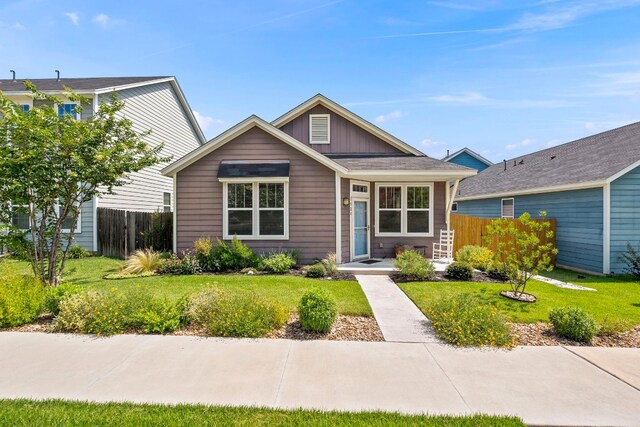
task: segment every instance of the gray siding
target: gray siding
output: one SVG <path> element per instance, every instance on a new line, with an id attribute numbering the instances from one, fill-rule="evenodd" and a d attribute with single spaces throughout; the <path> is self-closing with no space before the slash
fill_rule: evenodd
<path id="1" fill-rule="evenodd" d="M 611 212 L 610 257 L 610 268 L 612 273 L 624 273 L 626 264 L 622 258 L 622 254 L 626 252 L 627 243 L 631 243 L 636 248 L 640 243 L 640 167 L 629 172 L 611 183 L 610 193 L 611 201 Z"/>
<path id="2" fill-rule="evenodd" d="M 314 144 L 309 146 L 320 152 L 325 154 L 350 153 L 402 153 L 402 152 L 381 139 L 370 133 L 343 117 L 321 105 L 318 105 L 287 123 L 281 127 L 282 131 L 302 142 L 309 145 L 309 114 L 330 114 L 330 144 Z"/>
<path id="3" fill-rule="evenodd" d="M 556 219 L 557 229 L 556 241 L 559 252 L 557 258 L 557 264 L 598 273 L 603 273 L 603 189 L 599 188 L 518 196 L 514 196 L 515 208 L 515 215 L 519 216 L 525 212 L 529 212 L 535 219 L 540 211 L 545 210 L 548 218 Z M 490 199 L 458 202 L 458 213 L 488 218 L 499 218 L 501 214 L 501 198 L 496 198 Z"/>
<path id="4" fill-rule="evenodd" d="M 483 162 L 472 156 L 466 152 L 463 152 L 458 155 L 448 161 L 448 162 L 456 164 L 478 170 L 479 173 L 490 166 Z"/>
<path id="5" fill-rule="evenodd" d="M 119 92 L 120 96 L 125 102 L 124 115 L 133 122 L 133 128 L 138 132 L 144 132 L 151 129 L 152 133 L 145 138 L 146 142 L 155 147 L 164 142 L 162 155 L 171 156 L 174 161 L 200 146 L 196 132 L 193 128 L 170 82 L 161 83 L 124 90 Z M 129 176 L 130 183 L 115 189 L 115 194 L 102 196 L 99 201 L 99 207 L 144 211 L 154 211 L 162 209 L 164 192 L 171 193 L 173 199 L 173 187 L 172 178 L 162 176 L 160 170 L 170 162 L 150 167 Z M 100 102 L 105 102 L 109 95 L 100 95 Z"/>
<path id="6" fill-rule="evenodd" d="M 74 235 L 74 244 L 79 245 L 88 250 L 93 251 L 93 203 L 94 202 L 90 201 L 82 204 L 80 220 L 81 226 L 81 232 Z"/>
<path id="7" fill-rule="evenodd" d="M 336 233 L 335 214 L 335 173 L 299 151 L 278 140 L 260 129 L 254 127 L 218 149 L 179 172 L 177 176 L 177 250 L 191 248 L 195 239 L 201 236 L 221 237 L 223 212 L 222 185 L 218 180 L 217 173 L 220 162 L 224 160 L 290 160 L 289 197 L 289 240 L 246 240 L 247 244 L 259 253 L 282 248 L 299 249 L 302 253 L 302 263 L 309 263 L 315 258 L 322 258 L 329 252 L 335 252 Z"/>

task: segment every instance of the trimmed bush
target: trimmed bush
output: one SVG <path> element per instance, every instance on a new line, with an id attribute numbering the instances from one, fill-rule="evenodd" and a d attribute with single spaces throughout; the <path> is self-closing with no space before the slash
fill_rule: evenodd
<path id="1" fill-rule="evenodd" d="M 320 278 L 324 277 L 327 273 L 325 266 L 321 263 L 317 263 L 312 265 L 305 267 L 304 272 L 305 272 L 305 276 L 311 278 Z"/>
<path id="2" fill-rule="evenodd" d="M 549 319 L 553 326 L 555 331 L 559 336 L 580 342 L 589 343 L 598 331 L 597 325 L 593 318 L 579 307 L 562 307 L 552 309 L 549 315 Z"/>
<path id="3" fill-rule="evenodd" d="M 224 294 L 219 301 L 218 311 L 204 323 L 207 333 L 212 336 L 237 337 L 245 337 L 252 338 L 264 336 L 271 331 L 282 326 L 288 318 L 288 314 L 284 306 L 280 304 L 255 294 L 246 294 Z"/>
<path id="4" fill-rule="evenodd" d="M 161 261 L 161 257 L 160 254 L 151 250 L 137 250 L 126 260 L 124 268 L 122 269 L 122 273 L 129 274 L 137 274 L 155 272 L 159 266 Z"/>
<path id="5" fill-rule="evenodd" d="M 397 256 L 394 263 L 395 267 L 399 269 L 401 274 L 405 276 L 421 280 L 427 279 L 434 274 L 435 269 L 432 263 L 421 254 L 413 250 L 407 249 Z"/>
<path id="6" fill-rule="evenodd" d="M 336 319 L 337 315 L 337 305 L 335 299 L 324 289 L 318 288 L 306 292 L 301 299 L 298 308 L 300 318 L 300 322 L 303 328 L 308 331 L 325 333 L 330 331 L 332 326 Z"/>
<path id="7" fill-rule="evenodd" d="M 472 267 L 481 271 L 486 271 L 490 266 L 494 258 L 494 253 L 488 248 L 471 245 L 466 245 L 457 251 L 455 255 L 456 260 L 470 264 Z"/>
<path id="8" fill-rule="evenodd" d="M 67 254 L 68 258 L 73 259 L 80 259 L 90 257 L 92 256 L 92 253 L 88 250 L 78 245 L 72 245 L 69 249 L 68 253 Z"/>
<path id="9" fill-rule="evenodd" d="M 514 341 L 509 327 L 502 316 L 495 307 L 487 305 L 474 296 L 467 294 L 460 294 L 455 296 L 443 297 L 434 301 L 426 310 L 438 337 L 453 345 L 460 346 L 487 346 L 508 347 L 513 345 Z"/>
<path id="10" fill-rule="evenodd" d="M 509 275 L 507 274 L 506 267 L 499 263 L 492 263 L 489 267 L 486 272 L 489 277 L 495 280 L 505 282 L 509 280 Z"/>
<path id="11" fill-rule="evenodd" d="M 445 270 L 445 276 L 453 280 L 467 281 L 473 279 L 473 267 L 469 264 L 465 262 L 456 261 L 447 266 Z"/>
<path id="12" fill-rule="evenodd" d="M 269 271 L 280 274 L 288 272 L 295 264 L 296 262 L 291 255 L 287 253 L 282 252 L 278 253 L 272 254 L 262 259 L 261 263 L 264 270 Z"/>
<path id="13" fill-rule="evenodd" d="M 15 327 L 35 321 L 41 313 L 43 308 L 46 293 L 45 288 L 38 280 L 32 277 L 24 275 L 20 275 L 5 265 L 0 265 L 0 328 Z"/>
<path id="14" fill-rule="evenodd" d="M 178 257 L 174 252 L 168 258 L 162 259 L 157 269 L 157 274 L 173 274 L 188 275 L 195 274 L 201 271 L 199 263 L 195 256 L 189 252 L 183 250 L 182 257 Z"/>
<path id="15" fill-rule="evenodd" d="M 84 290 L 83 286 L 76 285 L 69 283 L 63 283 L 55 287 L 48 287 L 46 290 L 46 294 L 44 306 L 44 310 L 56 316 L 59 312 L 59 308 L 60 302 L 67 298 Z"/>

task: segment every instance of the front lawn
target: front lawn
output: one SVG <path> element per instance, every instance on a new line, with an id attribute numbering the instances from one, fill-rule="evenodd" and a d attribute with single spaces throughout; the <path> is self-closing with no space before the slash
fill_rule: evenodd
<path id="1" fill-rule="evenodd" d="M 49 427 L 86 425 L 115 427 L 122 426 L 315 426 L 369 426 L 394 425 L 434 427 L 438 426 L 457 427 L 522 426 L 526 425 L 514 417 L 505 417 L 478 415 L 467 417 L 437 416 L 408 416 L 390 413 L 374 412 L 355 413 L 341 412 L 326 412 L 307 410 L 276 410 L 261 408 L 208 406 L 200 405 L 183 405 L 171 406 L 140 404 L 116 403 L 102 404 L 53 400 L 37 401 L 25 400 L 0 400 L 0 426 L 45 426 Z"/>
<path id="2" fill-rule="evenodd" d="M 597 289 L 597 292 L 565 289 L 537 281 L 530 281 L 525 291 L 534 295 L 539 299 L 536 303 L 523 303 L 510 300 L 500 296 L 499 291 L 509 289 L 509 284 L 480 282 L 421 282 L 399 283 L 400 288 L 410 297 L 423 312 L 432 300 L 439 297 L 464 293 L 476 295 L 484 303 L 493 305 L 506 315 L 508 320 L 518 323 L 547 322 L 549 312 L 553 307 L 570 306 L 578 306 L 588 312 L 598 321 L 607 318 L 611 321 L 618 320 L 629 322 L 630 325 L 640 325 L 640 283 L 624 277 L 612 278 L 580 274 L 586 279 L 578 279 L 578 273 L 560 269 L 556 269 L 546 275 L 554 278 Z"/>
<path id="3" fill-rule="evenodd" d="M 282 304 L 289 310 L 295 310 L 302 296 L 306 290 L 317 286 L 325 288 L 336 298 L 339 314 L 372 316 L 372 312 L 364 294 L 356 281 L 323 280 L 287 275 L 262 274 L 256 275 L 228 274 L 215 274 L 168 276 L 157 276 L 118 280 L 104 280 L 103 276 L 117 271 L 123 266 L 123 261 L 104 257 L 91 257 L 78 260 L 68 260 L 63 281 L 80 285 L 95 289 L 108 289 L 115 288 L 122 290 L 140 286 L 159 296 L 165 296 L 174 301 L 184 295 L 196 292 L 214 284 L 230 292 L 250 292 L 271 298 Z M 30 273 L 29 265 L 25 262 L 9 261 L 26 274 Z"/>

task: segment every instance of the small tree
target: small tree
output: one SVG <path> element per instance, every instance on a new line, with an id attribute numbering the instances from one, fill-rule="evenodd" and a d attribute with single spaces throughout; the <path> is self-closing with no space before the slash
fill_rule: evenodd
<path id="1" fill-rule="evenodd" d="M 637 249 L 632 246 L 631 243 L 627 242 L 627 252 L 622 254 L 621 257 L 626 264 L 625 271 L 631 274 L 637 278 L 640 278 L 640 245 Z"/>
<path id="2" fill-rule="evenodd" d="M 519 299 L 524 292 L 527 284 L 531 277 L 542 271 L 549 271 L 553 269 L 552 258 L 558 251 L 551 242 L 542 244 L 539 235 L 543 235 L 550 240 L 554 234 L 549 221 L 536 221 L 531 219 L 530 214 L 525 212 L 518 219 L 519 227 L 513 219 L 504 218 L 493 221 L 486 228 L 485 244 L 489 246 L 497 240 L 494 262 L 508 276 L 514 296 Z M 541 210 L 540 215 L 543 220 L 546 216 L 546 212 Z"/>
<path id="3" fill-rule="evenodd" d="M 24 112 L 0 91 L 0 222 L 7 229 L 0 236 L 0 242 L 17 251 L 30 262 L 34 275 L 49 285 L 58 285 L 72 243 L 82 204 L 91 200 L 95 196 L 112 193 L 114 188 L 127 183 L 128 174 L 170 159 L 160 157 L 161 145 L 151 149 L 142 139 L 150 132 L 139 133 L 135 131 L 130 120 L 121 117 L 124 104 L 114 93 L 109 102 L 103 103 L 93 117 L 85 121 L 77 120 L 68 114 L 60 116 L 53 106 L 70 101 L 78 103 L 74 113 L 80 115 L 83 102 L 89 101 L 69 90 L 60 98 L 42 93 L 32 84 L 26 81 L 25 85 L 34 99 L 45 100 L 46 106 Z M 29 216 L 29 224 L 13 224 L 12 218 L 16 212 Z"/>

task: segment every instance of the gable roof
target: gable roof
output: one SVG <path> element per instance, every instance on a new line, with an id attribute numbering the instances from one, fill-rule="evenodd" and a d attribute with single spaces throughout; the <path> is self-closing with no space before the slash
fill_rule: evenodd
<path id="1" fill-rule="evenodd" d="M 177 95 L 180 103 L 191 125 L 195 131 L 200 144 L 206 144 L 206 139 L 199 124 L 196 119 L 176 78 L 172 76 L 152 76 L 150 77 L 98 77 L 90 78 L 32 79 L 0 79 L 0 90 L 8 95 L 30 95 L 31 93 L 24 88 L 24 81 L 31 81 L 40 90 L 46 93 L 54 94 L 63 92 L 67 86 L 80 95 L 96 95 L 148 85 L 169 82 Z"/>
<path id="2" fill-rule="evenodd" d="M 174 175 L 191 164 L 212 152 L 254 127 L 259 128 L 307 155 L 322 164 L 337 172 L 346 173 L 347 169 L 310 147 L 299 141 L 255 115 L 249 117 L 178 160 L 161 170 L 161 173 L 167 176 Z"/>
<path id="3" fill-rule="evenodd" d="M 284 125 L 317 105 L 321 105 L 340 115 L 346 119 L 405 153 L 410 153 L 417 156 L 425 156 L 422 152 L 395 137 L 340 105 L 321 94 L 318 94 L 302 103 L 288 112 L 271 122 L 273 126 L 280 128 Z"/>
<path id="4" fill-rule="evenodd" d="M 456 157 L 464 153 L 465 153 L 473 157 L 483 163 L 489 166 L 493 165 L 493 162 L 492 162 L 480 155 L 474 151 L 466 147 L 465 147 L 461 149 L 450 155 L 449 155 L 442 159 L 443 161 L 448 162 L 455 158 Z"/>
<path id="5" fill-rule="evenodd" d="M 466 179 L 460 183 L 457 200 L 465 200 L 548 192 L 579 188 L 601 187 L 634 168 L 640 166 L 640 122 L 632 124 L 512 159 L 506 161 L 506 171 L 504 162 L 489 167 L 474 177 Z"/>

